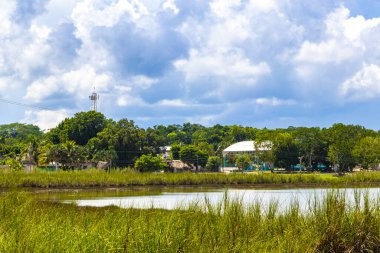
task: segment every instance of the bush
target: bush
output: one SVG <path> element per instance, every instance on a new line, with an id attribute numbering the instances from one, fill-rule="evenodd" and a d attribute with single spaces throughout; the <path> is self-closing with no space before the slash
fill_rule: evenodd
<path id="1" fill-rule="evenodd" d="M 158 157 L 150 155 L 143 155 L 137 159 L 135 163 L 135 169 L 136 169 L 141 172 L 147 172 L 160 171 L 166 169 L 167 165 L 164 163 L 160 157 Z"/>
<path id="2" fill-rule="evenodd" d="M 210 156 L 208 159 L 206 166 L 206 170 L 216 172 L 218 172 L 222 162 L 220 157 L 214 156 Z"/>
<path id="3" fill-rule="evenodd" d="M 6 159 L 5 165 L 8 165 L 12 171 L 21 171 L 23 169 L 23 165 L 18 161 L 14 159 L 8 159 L 7 161 Z"/>

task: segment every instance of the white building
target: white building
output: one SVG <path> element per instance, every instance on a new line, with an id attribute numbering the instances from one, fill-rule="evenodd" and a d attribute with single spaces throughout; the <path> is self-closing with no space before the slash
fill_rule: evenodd
<path id="1" fill-rule="evenodd" d="M 257 145 L 255 141 L 243 141 L 234 144 L 230 146 L 223 150 L 222 155 L 223 153 L 223 166 L 222 171 L 225 172 L 229 172 L 238 170 L 238 169 L 234 163 L 229 163 L 230 158 L 240 154 L 246 154 L 244 153 L 250 154 L 253 156 L 257 150 L 262 151 L 267 151 L 272 149 L 272 142 L 268 141 L 258 144 Z M 255 165 L 254 167 L 253 163 L 245 170 L 255 170 Z M 265 168 L 269 168 L 268 166 L 264 164 Z"/>

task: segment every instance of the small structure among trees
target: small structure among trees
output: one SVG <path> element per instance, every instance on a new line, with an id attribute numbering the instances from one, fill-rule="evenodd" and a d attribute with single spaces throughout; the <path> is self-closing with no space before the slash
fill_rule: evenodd
<path id="1" fill-rule="evenodd" d="M 268 163 L 266 163 L 260 158 L 265 156 L 262 153 L 270 152 L 272 143 L 268 141 L 259 144 L 254 141 L 243 141 L 234 144 L 230 146 L 223 150 L 223 165 L 222 172 L 229 172 L 238 170 L 242 171 L 265 170 L 269 170 L 272 165 Z"/>

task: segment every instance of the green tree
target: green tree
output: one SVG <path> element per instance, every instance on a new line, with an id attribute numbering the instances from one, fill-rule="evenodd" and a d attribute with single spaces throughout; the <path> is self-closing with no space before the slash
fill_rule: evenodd
<path id="1" fill-rule="evenodd" d="M 377 166 L 380 164 L 380 138 L 374 137 L 364 137 L 357 143 L 352 151 L 352 153 L 357 163 L 361 165 L 364 169 L 366 169 Z"/>
<path id="2" fill-rule="evenodd" d="M 174 160 L 180 160 L 180 154 L 181 146 L 177 144 L 173 144 L 171 147 L 170 154 L 171 152 L 171 158 Z"/>
<path id="3" fill-rule="evenodd" d="M 307 166 L 309 170 L 311 170 L 313 161 L 319 163 L 317 162 L 325 163 L 325 159 L 327 155 L 327 146 L 323 139 L 320 128 L 311 128 L 301 127 L 294 130 L 294 134 L 295 142 L 297 146 L 301 156 L 303 156 L 307 162 Z"/>
<path id="4" fill-rule="evenodd" d="M 220 157 L 216 156 L 210 156 L 207 161 L 207 163 L 205 167 L 208 171 L 218 172 L 220 167 L 221 167 L 222 163 L 222 161 Z"/>
<path id="5" fill-rule="evenodd" d="M 117 160 L 116 162 L 118 166 L 129 166 L 133 164 L 136 158 L 140 156 L 144 152 L 143 148 L 145 139 L 145 131 L 136 126 L 134 122 L 126 119 L 122 119 L 116 123 L 115 122 L 109 123 L 107 127 L 101 132 L 97 134 L 97 139 L 91 141 L 91 145 L 99 145 L 94 149 L 99 150 L 103 149 L 106 150 L 115 150 L 117 154 Z"/>
<path id="6" fill-rule="evenodd" d="M 167 165 L 163 162 L 161 158 L 156 156 L 153 156 L 149 154 L 150 155 L 143 155 L 136 160 L 135 165 L 135 169 L 136 169 L 141 172 L 148 172 L 159 171 L 163 170 L 167 168 Z"/>
<path id="7" fill-rule="evenodd" d="M 26 140 L 28 136 L 32 136 L 37 137 L 39 138 L 43 136 L 43 133 L 38 126 L 27 124 L 15 123 L 11 123 L 13 124 L 0 125 L 0 136 L 5 139 L 8 138 L 13 138 L 19 140 Z"/>
<path id="8" fill-rule="evenodd" d="M 235 162 L 235 166 L 241 170 L 245 170 L 243 169 L 248 168 L 252 161 L 251 158 L 252 157 L 248 154 L 240 154 L 242 155 L 237 155 Z"/>
<path id="9" fill-rule="evenodd" d="M 296 145 L 292 136 L 290 133 L 278 133 L 274 142 L 273 149 L 273 153 L 275 164 L 276 166 L 289 169 L 291 166 L 299 163 L 299 153 L 297 145 Z"/>
<path id="10" fill-rule="evenodd" d="M 152 128 L 148 128 L 145 132 L 145 136 L 144 141 L 143 148 L 146 153 L 158 154 L 161 151 L 160 148 L 165 146 L 166 140 L 167 139 L 163 136 L 159 134 L 161 133 L 156 129 Z"/>
<path id="11" fill-rule="evenodd" d="M 74 117 L 66 119 L 48 133 L 48 138 L 55 144 L 64 142 L 69 140 L 74 141 L 79 145 L 86 145 L 89 140 L 94 137 L 106 127 L 107 121 L 104 115 L 98 112 L 92 111 L 86 112 L 80 112 L 75 114 Z"/>
<path id="12" fill-rule="evenodd" d="M 327 141 L 329 145 L 328 154 L 328 160 L 335 164 L 339 165 L 339 171 L 346 171 L 350 168 L 352 169 L 355 165 L 355 160 L 352 154 L 352 150 L 361 139 L 367 136 L 375 135 L 373 131 L 366 130 L 364 127 L 360 126 L 339 124 L 334 124 L 331 128 L 324 130 L 324 134 Z"/>
<path id="13" fill-rule="evenodd" d="M 198 166 L 204 167 L 205 166 L 207 162 L 208 156 L 206 152 L 193 145 L 186 145 L 181 147 L 180 152 L 180 159 L 184 162 L 190 165 L 195 165 L 197 170 L 200 168 Z"/>
<path id="14" fill-rule="evenodd" d="M 92 161 L 96 162 L 103 161 L 112 161 L 117 159 L 117 152 L 113 150 L 98 150 L 93 156 L 93 157 Z"/>
<path id="15" fill-rule="evenodd" d="M 46 154 L 48 162 L 54 162 L 58 163 L 62 165 L 63 169 L 72 169 L 76 167 L 79 168 L 82 163 L 88 161 L 89 157 L 89 153 L 85 146 L 79 146 L 73 141 L 67 141 L 60 144 L 51 145 L 49 150 Z"/>

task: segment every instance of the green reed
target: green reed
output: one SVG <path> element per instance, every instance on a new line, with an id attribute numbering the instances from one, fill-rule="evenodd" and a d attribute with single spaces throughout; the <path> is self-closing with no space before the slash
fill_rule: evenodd
<path id="1" fill-rule="evenodd" d="M 73 204 L 64 204 L 37 200 L 32 194 L 11 192 L 0 195 L 0 252 L 378 252 L 380 245 L 380 197 L 370 198 L 365 191 L 359 190 L 355 193 L 355 202 L 348 205 L 343 191 L 332 190 L 321 200 L 310 200 L 308 212 L 302 212 L 296 199 L 285 211 L 276 201 L 265 207 L 258 202 L 248 206 L 244 205 L 241 200 L 230 200 L 227 195 L 216 205 L 205 199 L 204 204 L 197 202 L 172 211 L 153 209 L 143 210 L 112 207 L 97 208 L 89 207 L 79 207 Z"/>
<path id="2" fill-rule="evenodd" d="M 233 174 L 213 173 L 165 173 L 161 174 L 147 173 L 140 173 L 127 170 L 115 170 L 109 173 L 101 170 L 89 169 L 91 170 L 75 171 L 41 172 L 36 172 L 27 174 L 22 172 L 0 172 L 0 187 L 6 188 L 21 187 L 63 188 L 88 187 L 94 188 L 101 187 L 153 186 L 184 186 L 189 185 L 193 186 L 212 185 L 217 185 L 221 186 L 226 185 L 250 185 L 254 186 L 267 185 L 312 186 L 350 186 L 354 185 L 361 186 L 380 185 L 380 172 L 364 172 L 347 174 L 343 176 L 338 176 L 331 174 L 321 174 L 317 173 L 303 174 L 276 174 L 272 173 L 252 174 L 237 173 Z"/>

